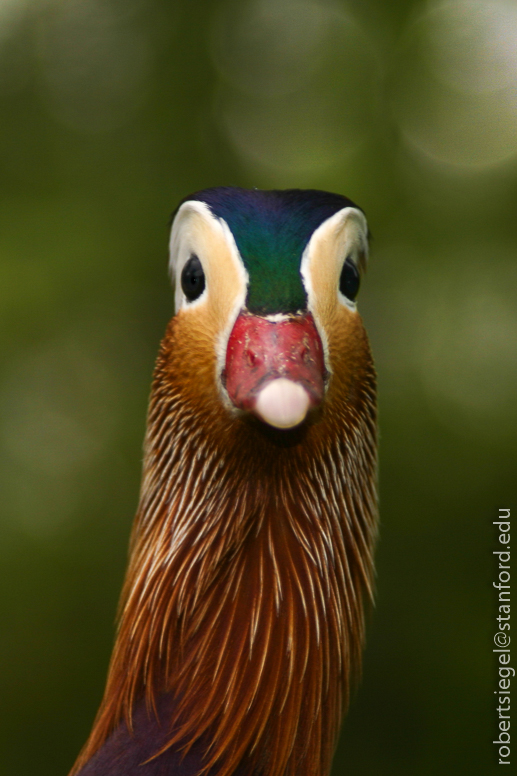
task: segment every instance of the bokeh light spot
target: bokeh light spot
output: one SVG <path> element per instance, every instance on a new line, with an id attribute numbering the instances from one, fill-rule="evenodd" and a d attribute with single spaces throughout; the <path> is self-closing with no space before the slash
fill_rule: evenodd
<path id="1" fill-rule="evenodd" d="M 220 9 L 214 20 L 212 35 L 212 53 L 220 78 L 214 103 L 216 119 L 223 132 L 244 161 L 253 169 L 260 166 L 285 173 L 308 173 L 332 166 L 351 153 L 371 136 L 375 101 L 374 96 L 379 70 L 374 48 L 362 28 L 342 6 L 314 0 L 294 0 L 281 4 L 266 0 L 251 0 L 244 3 L 226 2 Z"/>
<path id="2" fill-rule="evenodd" d="M 394 111 L 406 142 L 432 160 L 461 168 L 485 168 L 500 164 L 517 155 L 517 12 L 515 5 L 501 0 L 482 4 L 476 0 L 461 0 L 457 2 L 435 4 L 410 25 L 406 33 L 393 90 Z"/>

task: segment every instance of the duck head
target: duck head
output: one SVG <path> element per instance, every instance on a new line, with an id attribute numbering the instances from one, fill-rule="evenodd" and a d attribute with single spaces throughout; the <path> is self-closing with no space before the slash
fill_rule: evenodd
<path id="1" fill-rule="evenodd" d="M 213 382 L 226 409 L 235 416 L 250 414 L 274 429 L 290 429 L 315 420 L 332 381 L 334 352 L 345 350 L 357 351 L 356 345 L 364 347 L 365 336 L 357 337 L 361 325 L 355 302 L 368 251 L 367 223 L 363 213 L 347 198 L 319 191 L 263 191 L 220 188 L 199 192 L 182 203 L 174 219 L 170 244 L 170 267 L 175 286 L 176 313 L 187 329 L 202 332 L 210 340 L 214 367 Z M 362 354 L 353 351 L 347 365 L 342 367 L 340 376 L 354 382 L 354 363 Z"/>

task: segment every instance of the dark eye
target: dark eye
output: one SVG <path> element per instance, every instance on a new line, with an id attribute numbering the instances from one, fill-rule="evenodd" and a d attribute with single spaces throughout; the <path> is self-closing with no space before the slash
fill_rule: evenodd
<path id="1" fill-rule="evenodd" d="M 205 275 L 200 260 L 196 255 L 192 255 L 186 263 L 181 274 L 181 283 L 182 289 L 188 301 L 194 301 L 203 293 L 205 286 Z"/>
<path id="2" fill-rule="evenodd" d="M 351 301 L 354 301 L 359 290 L 360 282 L 360 276 L 355 264 L 349 256 L 344 263 L 340 278 L 339 287 L 340 292 Z"/>

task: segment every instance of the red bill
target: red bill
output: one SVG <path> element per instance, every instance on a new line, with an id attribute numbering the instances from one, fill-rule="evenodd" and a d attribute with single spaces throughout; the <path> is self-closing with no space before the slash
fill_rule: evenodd
<path id="1" fill-rule="evenodd" d="M 311 314 L 281 317 L 278 321 L 242 312 L 238 317 L 229 338 L 223 376 L 230 399 L 239 409 L 251 412 L 270 425 L 285 429 L 295 427 L 304 421 L 310 409 L 319 405 L 324 393 L 326 373 L 322 343 Z"/>

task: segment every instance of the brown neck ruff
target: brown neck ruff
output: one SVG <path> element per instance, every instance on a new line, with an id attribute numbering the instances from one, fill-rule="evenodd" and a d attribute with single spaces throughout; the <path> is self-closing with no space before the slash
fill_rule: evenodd
<path id="1" fill-rule="evenodd" d="M 102 704 L 89 739 L 72 772 L 77 773 L 124 718 L 130 727 L 133 707 L 144 695 L 151 709 L 162 692 L 171 692 L 177 700 L 175 718 L 170 720 L 170 746 L 190 746 L 204 734 L 212 742 L 205 758 L 205 770 L 216 765 L 221 776 L 229 776 L 241 760 L 268 776 L 327 776 L 346 702 L 351 670 L 358 671 L 363 639 L 363 597 L 372 593 L 372 554 L 376 528 L 376 436 L 375 377 L 367 340 L 361 323 L 331 355 L 334 370 L 324 408 L 316 422 L 291 432 L 275 431 L 248 417 L 234 417 L 224 408 L 214 384 L 215 360 L 213 345 L 200 331 L 189 331 L 178 315 L 170 324 L 157 361 L 150 403 L 142 493 L 131 540 L 130 561 L 121 601 L 119 629 Z"/>

